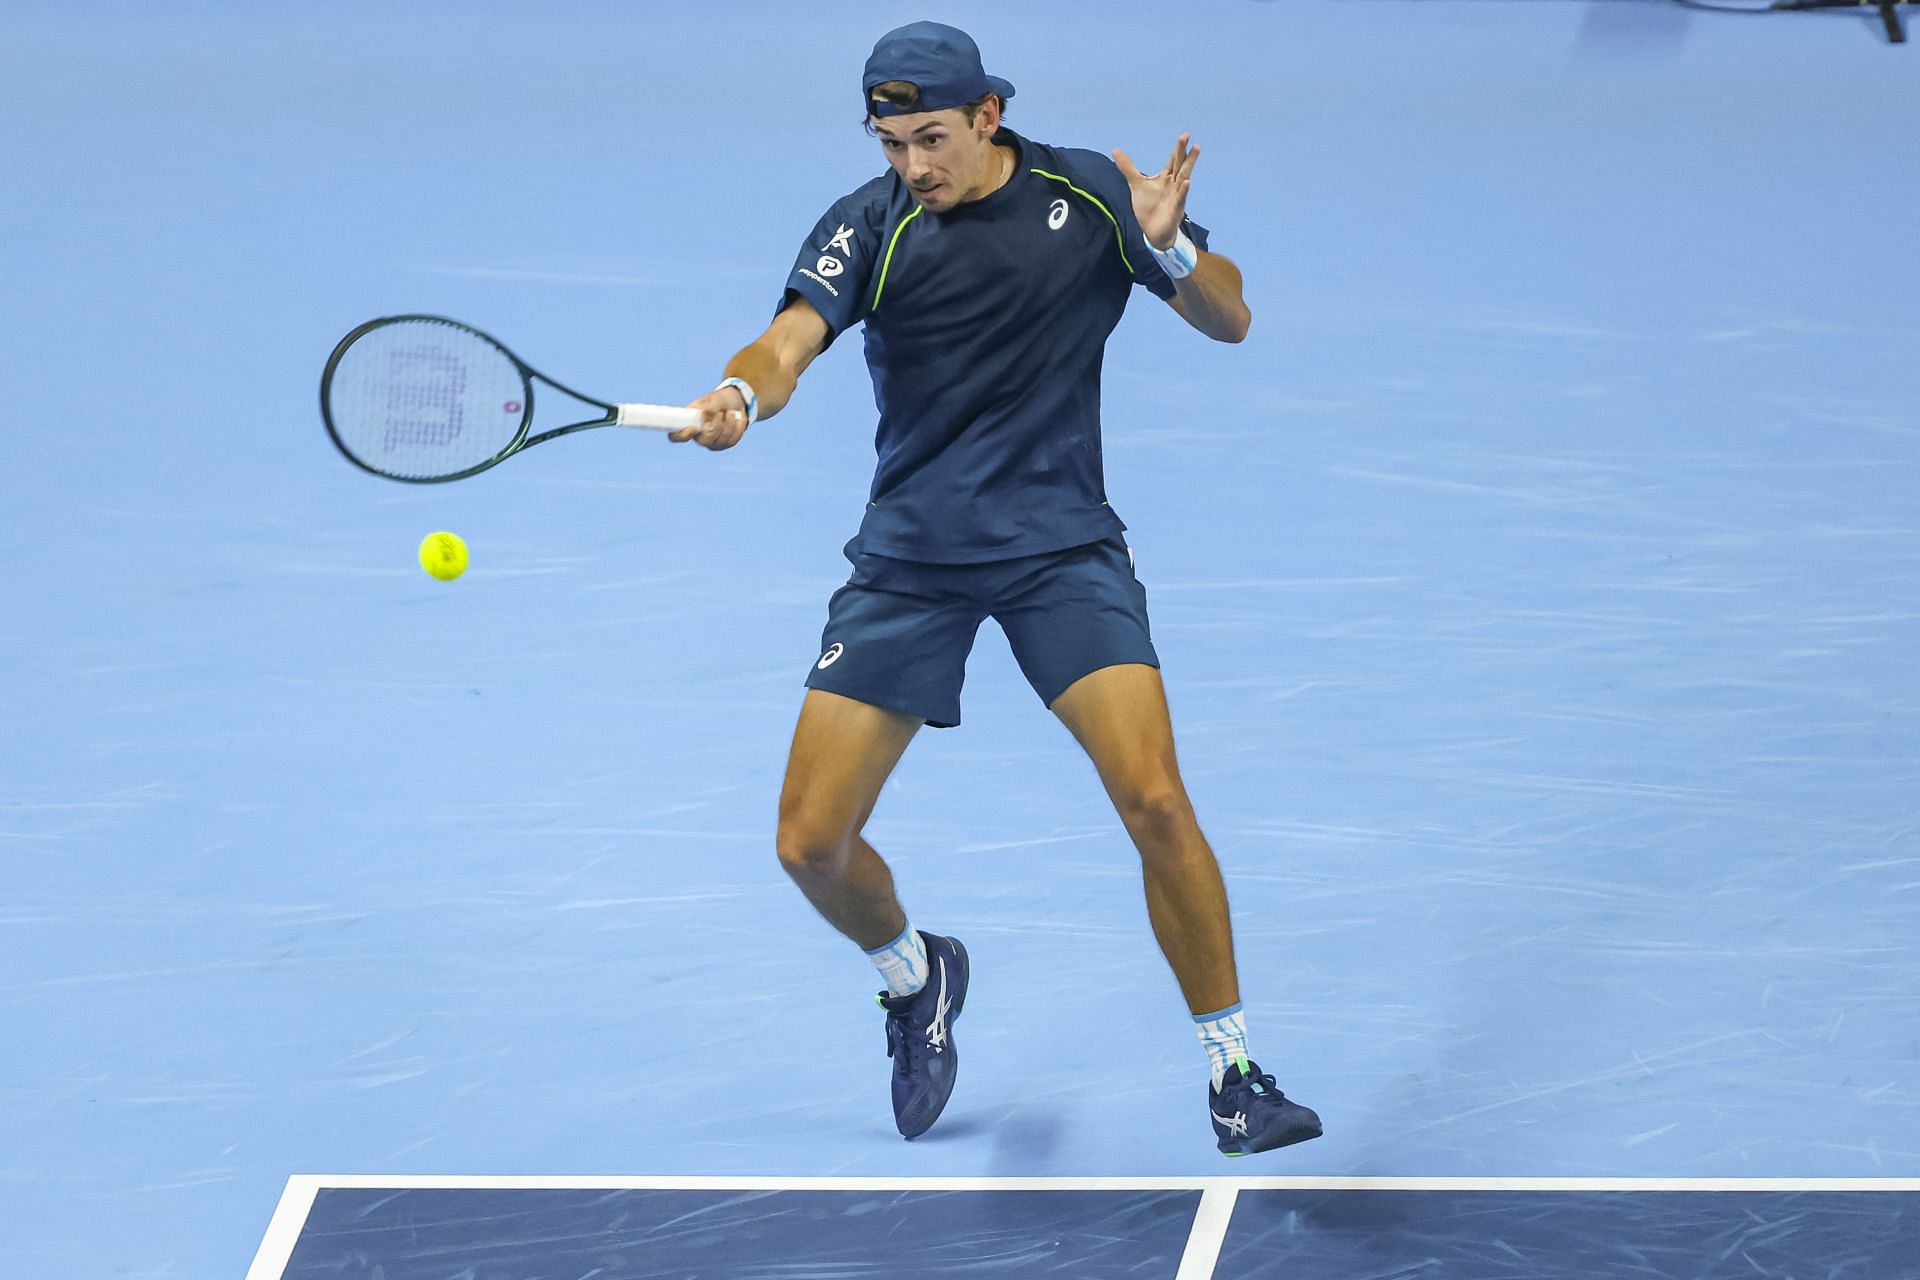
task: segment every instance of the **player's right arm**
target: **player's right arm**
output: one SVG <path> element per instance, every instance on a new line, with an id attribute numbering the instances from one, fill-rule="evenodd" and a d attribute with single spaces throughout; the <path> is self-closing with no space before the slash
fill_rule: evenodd
<path id="1" fill-rule="evenodd" d="M 756 421 L 772 417 L 788 404 L 801 374 L 828 345 L 832 335 L 826 320 L 806 298 L 796 296 L 779 312 L 763 334 L 733 356 L 724 369 L 723 378 L 739 378 L 753 388 L 758 400 Z M 674 432 L 668 437 L 676 443 L 694 439 L 711 450 L 728 449 L 742 438 L 748 427 L 745 396 L 736 386 L 723 386 L 689 403 L 701 416 L 697 425 Z"/>
<path id="2" fill-rule="evenodd" d="M 728 362 L 723 378 L 738 378 L 750 385 L 757 400 L 755 421 L 773 416 L 786 405 L 802 372 L 839 334 L 863 321 L 867 313 L 869 284 L 881 238 L 888 197 L 898 183 L 890 171 L 833 204 L 800 245 L 769 328 Z M 672 433 L 672 441 L 695 439 L 715 451 L 736 444 L 747 429 L 746 398 L 736 387 L 722 387 L 690 403 L 702 416 L 697 426 Z"/>

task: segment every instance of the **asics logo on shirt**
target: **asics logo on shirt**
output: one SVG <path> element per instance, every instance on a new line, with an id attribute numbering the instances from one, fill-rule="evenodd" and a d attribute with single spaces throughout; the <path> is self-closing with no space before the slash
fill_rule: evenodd
<path id="1" fill-rule="evenodd" d="M 836 641 L 823 654 L 817 664 L 817 669 L 824 669 L 830 666 L 842 656 L 845 650 L 844 644 Z"/>
<path id="2" fill-rule="evenodd" d="M 1048 221 L 1049 228 L 1056 231 L 1063 227 L 1069 217 L 1069 208 L 1068 203 L 1063 197 L 1053 201 L 1050 207 Z"/>
<path id="3" fill-rule="evenodd" d="M 1237 1112 L 1231 1118 L 1216 1113 L 1212 1113 L 1214 1120 L 1225 1128 L 1230 1136 L 1239 1136 L 1243 1137 L 1249 1135 L 1249 1126 L 1244 1112 Z"/>
<path id="4" fill-rule="evenodd" d="M 940 981 L 934 1017 L 928 1028 L 927 1037 L 928 1046 L 936 1053 L 943 1052 L 948 1032 L 947 1022 L 950 1005 L 947 989 L 947 974 L 943 957 L 938 960 Z"/>

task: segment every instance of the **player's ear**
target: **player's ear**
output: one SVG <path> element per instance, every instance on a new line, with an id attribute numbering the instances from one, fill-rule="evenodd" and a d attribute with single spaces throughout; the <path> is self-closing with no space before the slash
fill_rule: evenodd
<path id="1" fill-rule="evenodd" d="M 1000 100 L 997 95 L 990 95 L 981 105 L 976 118 L 976 125 L 981 131 L 984 138 L 991 139 L 998 129 L 1000 122 Z"/>

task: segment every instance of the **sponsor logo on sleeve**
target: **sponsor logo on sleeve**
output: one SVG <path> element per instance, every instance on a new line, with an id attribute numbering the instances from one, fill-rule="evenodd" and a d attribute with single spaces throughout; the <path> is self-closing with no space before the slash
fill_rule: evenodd
<path id="1" fill-rule="evenodd" d="M 798 274 L 817 283 L 836 299 L 840 293 L 831 280 L 844 274 L 847 268 L 847 260 L 853 256 L 855 229 L 845 224 L 838 224 L 835 232 L 820 250 L 820 255 L 810 269 L 803 267 L 798 270 Z"/>
<path id="2" fill-rule="evenodd" d="M 841 224 L 832 238 L 822 247 L 821 252 L 829 254 L 839 252 L 850 258 L 853 254 L 852 240 L 854 232 L 851 227 Z"/>
<path id="3" fill-rule="evenodd" d="M 801 268 L 798 274 L 811 280 L 818 284 L 834 297 L 839 297 L 838 289 L 830 282 L 822 276 L 811 270 Z"/>

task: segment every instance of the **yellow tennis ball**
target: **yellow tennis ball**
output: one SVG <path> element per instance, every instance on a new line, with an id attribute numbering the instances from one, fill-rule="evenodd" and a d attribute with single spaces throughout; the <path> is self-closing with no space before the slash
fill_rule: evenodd
<path id="1" fill-rule="evenodd" d="M 460 537 L 450 532 L 440 531 L 429 534 L 420 544 L 418 554 L 420 565 L 430 576 L 443 581 L 450 581 L 459 577 L 467 569 L 468 553 L 466 545 Z"/>

